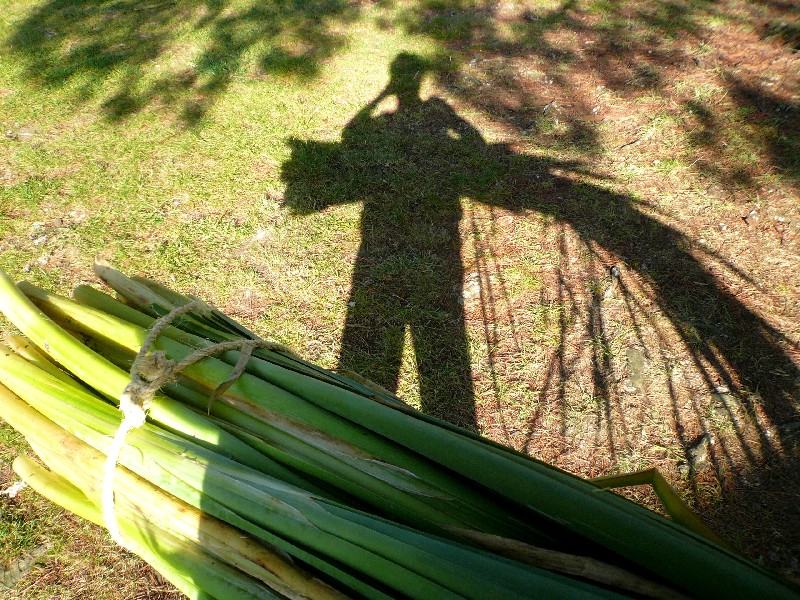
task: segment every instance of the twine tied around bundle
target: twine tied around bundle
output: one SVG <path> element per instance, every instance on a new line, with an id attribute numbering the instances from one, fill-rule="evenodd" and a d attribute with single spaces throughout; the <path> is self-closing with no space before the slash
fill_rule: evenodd
<path id="1" fill-rule="evenodd" d="M 105 464 L 101 496 L 101 501 L 104 520 L 112 539 L 123 547 L 127 548 L 119 529 L 114 506 L 114 475 L 127 434 L 145 424 L 148 409 L 159 389 L 177 378 L 183 370 L 201 360 L 221 352 L 240 351 L 240 356 L 229 378 L 218 385 L 210 395 L 207 410 L 209 414 L 216 399 L 238 380 L 244 372 L 254 349 L 285 350 L 282 345 L 260 339 L 241 339 L 212 344 L 198 349 L 179 361 L 169 359 L 163 351 L 149 351 L 162 331 L 179 317 L 190 312 L 203 309 L 204 303 L 195 301 L 178 307 L 157 320 L 148 333 L 130 369 L 130 381 L 121 394 L 119 407 L 123 417 L 110 445 Z"/>

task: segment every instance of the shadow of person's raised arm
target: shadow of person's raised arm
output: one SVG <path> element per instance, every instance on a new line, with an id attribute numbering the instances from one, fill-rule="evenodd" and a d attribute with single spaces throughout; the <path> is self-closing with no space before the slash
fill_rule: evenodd
<path id="1" fill-rule="evenodd" d="M 288 142 L 290 150 L 290 159 L 283 163 L 281 176 L 286 186 L 283 197 L 283 203 L 292 213 L 304 215 L 312 214 L 329 206 L 357 200 L 356 183 L 349 179 L 345 164 L 341 143 L 290 138 Z"/>

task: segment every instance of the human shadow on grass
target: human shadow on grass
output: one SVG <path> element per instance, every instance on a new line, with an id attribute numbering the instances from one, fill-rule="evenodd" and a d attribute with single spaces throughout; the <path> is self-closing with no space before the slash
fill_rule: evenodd
<path id="1" fill-rule="evenodd" d="M 799 370 L 785 350 L 784 336 L 733 296 L 690 252 L 691 243 L 680 232 L 643 212 L 634 198 L 607 190 L 583 165 L 516 153 L 503 144 L 490 144 L 442 98 L 420 98 L 420 79 L 430 65 L 417 56 L 401 54 L 392 62 L 390 83 L 345 126 L 339 143 L 291 139 L 291 157 L 283 166 L 286 205 L 299 214 L 310 214 L 340 203 L 363 202 L 362 239 L 354 269 L 339 366 L 359 372 L 392 390 L 396 388 L 407 328 L 420 374 L 422 410 L 465 426 L 475 426 L 470 359 L 460 292 L 464 277 L 459 227 L 462 197 L 521 213 L 534 210 L 570 227 L 583 240 L 612 253 L 649 282 L 658 307 L 668 318 L 712 390 L 722 385 L 756 390 L 772 424 L 797 418 Z M 597 390 L 609 396 L 608 365 L 598 356 L 593 370 Z M 764 446 L 772 444 L 771 432 L 759 430 Z M 564 367 L 551 378 L 563 377 Z"/>
<path id="2" fill-rule="evenodd" d="M 340 143 L 291 140 L 292 158 L 283 167 L 287 205 L 298 213 L 311 213 L 339 203 L 363 201 L 361 244 L 353 275 L 339 363 L 340 367 L 359 372 L 393 391 L 397 388 L 407 330 L 410 337 L 419 374 L 422 411 L 474 429 L 475 420 L 469 352 L 460 293 L 463 270 L 460 252 L 460 198 L 492 183 L 479 179 L 493 174 L 481 165 L 489 148 L 476 129 L 456 114 L 448 104 L 437 98 L 422 100 L 419 95 L 421 79 L 427 68 L 423 59 L 404 53 L 393 60 L 389 85 L 345 126 Z M 375 114 L 383 101 L 396 100 L 394 111 Z"/>
<path id="3" fill-rule="evenodd" d="M 187 126 L 196 125 L 231 85 L 235 77 L 289 76 L 307 80 L 318 74 L 321 62 L 345 46 L 345 35 L 339 26 L 359 18 L 359 9 L 345 0 L 270 0 L 248 3 L 231 0 L 155 0 L 149 3 L 136 0 L 93 1 L 87 0 L 50 0 L 32 9 L 4 44 L 21 61 L 24 76 L 52 90 L 66 89 L 71 102 L 101 101 L 104 115 L 115 122 L 150 106 L 167 106 Z"/>

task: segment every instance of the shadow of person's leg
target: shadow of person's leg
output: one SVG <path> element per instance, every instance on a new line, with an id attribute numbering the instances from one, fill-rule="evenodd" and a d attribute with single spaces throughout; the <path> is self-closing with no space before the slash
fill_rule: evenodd
<path id="1" fill-rule="evenodd" d="M 385 301 L 381 294 L 374 292 L 364 285 L 357 268 L 349 300 L 347 315 L 343 330 L 339 362 L 339 368 L 352 371 L 375 382 L 391 391 L 396 393 L 401 365 L 405 328 L 405 323 L 391 301 Z"/>
<path id="2" fill-rule="evenodd" d="M 411 323 L 411 332 L 420 380 L 421 410 L 425 413 L 475 431 L 477 427 L 469 350 L 463 312 L 458 305 L 458 310 L 448 311 L 432 311 L 428 314 L 417 315 Z"/>

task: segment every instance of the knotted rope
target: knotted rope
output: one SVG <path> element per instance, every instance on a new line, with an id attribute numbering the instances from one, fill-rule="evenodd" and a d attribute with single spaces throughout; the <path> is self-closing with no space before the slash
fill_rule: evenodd
<path id="1" fill-rule="evenodd" d="M 114 476 L 126 435 L 145 423 L 148 409 L 159 389 L 177 378 L 183 370 L 199 361 L 218 353 L 235 350 L 240 352 L 240 356 L 229 378 L 217 386 L 210 396 L 207 408 L 209 414 L 216 399 L 241 377 L 245 370 L 253 351 L 257 348 L 284 350 L 282 345 L 260 339 L 244 339 L 222 342 L 200 348 L 179 361 L 170 360 L 163 351 L 149 352 L 161 332 L 177 318 L 192 311 L 201 310 L 204 304 L 198 300 L 176 308 L 156 321 L 148 333 L 130 369 L 130 381 L 121 394 L 119 407 L 123 417 L 113 439 L 106 458 L 101 496 L 101 501 L 104 520 L 112 539 L 123 547 L 127 547 L 122 537 L 116 517 L 114 505 Z"/>

